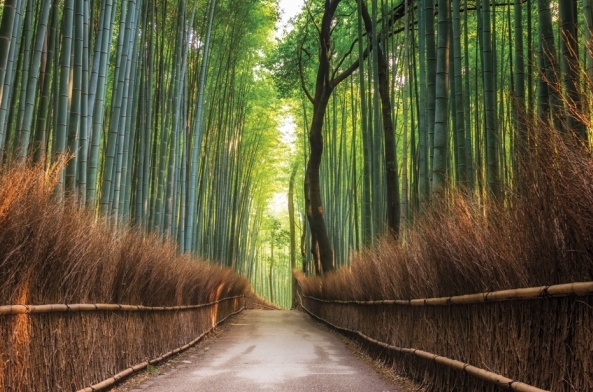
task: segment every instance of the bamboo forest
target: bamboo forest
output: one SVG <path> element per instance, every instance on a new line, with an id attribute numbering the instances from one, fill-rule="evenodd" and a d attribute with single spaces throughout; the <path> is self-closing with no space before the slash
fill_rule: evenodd
<path id="1" fill-rule="evenodd" d="M 500 3 L 484 1 L 418 2 L 390 1 L 309 1 L 294 21 L 294 28 L 278 38 L 273 34 L 279 11 L 274 1 L 63 1 L 5 0 L 2 16 L 0 56 L 0 147 L 6 165 L 26 160 L 52 165 L 62 153 L 72 154 L 59 181 L 59 192 L 76 192 L 80 203 L 116 224 L 132 224 L 177 242 L 179 252 L 190 252 L 248 275 L 257 291 L 290 307 L 291 267 L 317 275 L 349 263 L 351 253 L 373 244 L 386 233 L 401 237 L 434 196 L 446 188 L 467 191 L 478 203 L 495 196 L 501 198 L 516 188 L 517 160 L 523 156 L 525 134 L 523 122 L 550 121 L 579 135 L 588 148 L 588 79 L 593 73 L 593 63 L 588 45 L 592 11 L 589 2 L 520 1 Z M 278 130 L 287 121 L 294 127 L 287 135 Z"/>
<path id="2" fill-rule="evenodd" d="M 591 157 L 593 78 L 593 0 L 3 0 L 0 12 L 0 329 L 3 305 L 64 304 L 122 304 L 147 307 L 188 306 L 249 294 L 260 306 L 287 309 L 300 307 L 338 330 L 390 347 L 409 347 L 458 359 L 496 373 L 519 379 L 542 388 L 560 391 L 593 391 L 593 364 L 590 358 L 593 280 L 593 161 Z M 563 297 L 549 306 L 527 303 L 527 294 L 503 294 L 514 301 L 492 305 L 491 313 L 473 314 L 456 306 L 449 317 L 434 309 L 436 320 L 420 341 L 409 342 L 395 325 L 413 335 L 420 316 L 403 310 L 395 316 L 385 309 L 354 310 L 374 301 L 423 305 L 448 297 L 478 295 L 487 303 L 489 293 L 540 288 L 535 298 Z M 513 363 L 514 354 L 497 347 L 489 341 L 471 355 L 450 337 L 457 328 L 464 332 L 463 319 L 492 320 L 488 332 L 504 324 L 517 342 L 516 357 L 541 364 L 534 372 Z M 424 364 L 403 364 L 404 349 L 396 354 L 376 354 L 393 368 L 431 390 L 499 390 L 462 379 L 458 382 Z M 571 314 L 558 326 L 545 324 L 540 335 L 516 327 L 546 314 Z M 0 392 L 32 389 L 11 387 L 7 343 L 0 343 Z M 137 363 L 166 349 L 158 345 L 137 357 Z M 442 323 L 452 329 L 447 337 L 431 340 Z M 562 359 L 544 354 L 542 347 L 554 347 Z M 366 321 L 368 314 L 383 315 L 382 322 Z M 552 338 L 563 331 L 565 346 Z M 80 388 L 110 375 L 101 373 Z M 16 355 L 14 365 L 32 360 Z"/>

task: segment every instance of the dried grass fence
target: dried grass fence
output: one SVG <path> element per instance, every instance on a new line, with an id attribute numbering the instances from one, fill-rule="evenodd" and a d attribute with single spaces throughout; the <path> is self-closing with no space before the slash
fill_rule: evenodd
<path id="1" fill-rule="evenodd" d="M 593 282 L 577 283 L 447 297 L 409 300 L 349 301 L 320 299 L 305 295 L 301 295 L 302 307 L 314 317 L 358 339 L 374 353 L 392 365 L 396 371 L 420 382 L 430 390 L 494 391 L 504 389 L 529 392 L 554 391 L 593 391 Z M 301 282 L 304 276 L 297 275 Z"/>
<path id="2" fill-rule="evenodd" d="M 110 385 L 124 376 L 186 348 L 227 317 L 245 307 L 248 299 L 250 308 L 264 301 L 252 293 L 248 280 L 230 270 L 179 253 L 172 243 L 164 241 L 160 234 L 149 235 L 137 228 L 115 228 L 107 220 L 97 219 L 92 213 L 80 206 L 74 195 L 58 202 L 53 195 L 65 162 L 61 162 L 46 170 L 41 166 L 0 166 L 0 392 L 32 392 L 94 390 Z"/>
<path id="3" fill-rule="evenodd" d="M 589 147 L 569 133 L 558 132 L 545 120 L 540 121 L 530 117 L 527 123 L 524 151 L 517 157 L 512 186 L 499 197 L 452 189 L 431 198 L 431 202 L 422 206 L 422 213 L 406 224 L 406 230 L 398 240 L 387 237 L 353 255 L 348 267 L 320 277 L 297 276 L 304 306 L 317 316 L 346 331 L 356 331 L 354 338 L 363 340 L 367 348 L 393 365 L 396 370 L 421 382 L 431 391 L 494 391 L 504 388 L 467 374 L 469 366 L 462 365 L 466 372 L 440 365 L 447 358 L 514 380 L 552 391 L 593 391 L 593 300 L 590 283 L 563 285 L 567 282 L 593 282 L 593 161 Z M 412 300 L 369 301 L 376 298 L 397 299 L 420 298 Z M 430 361 L 430 354 L 409 355 L 422 352 L 437 355 Z M 534 289 L 507 290 L 521 287 Z"/>
<path id="4" fill-rule="evenodd" d="M 21 305 L 0 307 L 0 358 L 0 391 L 75 391 L 80 390 L 95 391 L 112 385 L 120 379 L 138 370 L 145 369 L 147 365 L 156 363 L 193 345 L 225 319 L 245 308 L 246 298 L 242 295 L 225 298 L 206 304 L 193 306 L 153 307 L 105 304 L 84 304 L 25 306 Z"/>

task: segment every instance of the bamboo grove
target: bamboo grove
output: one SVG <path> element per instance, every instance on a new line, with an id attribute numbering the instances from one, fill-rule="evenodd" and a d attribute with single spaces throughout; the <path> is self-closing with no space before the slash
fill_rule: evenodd
<path id="1" fill-rule="evenodd" d="M 192 252 L 205 259 L 216 260 L 247 275 L 251 274 L 259 228 L 269 192 L 266 182 L 272 177 L 275 156 L 270 152 L 277 146 L 276 119 L 270 113 L 274 104 L 273 83 L 259 65 L 273 44 L 272 36 L 278 12 L 274 1 L 244 0 L 239 1 L 131 0 L 5 0 L 2 9 L 0 32 L 0 150 L 4 164 L 19 164 L 30 161 L 50 164 L 66 153 L 70 158 L 55 195 L 76 194 L 79 202 L 117 225 L 131 225 L 177 240 L 180 252 Z"/>
<path id="2" fill-rule="evenodd" d="M 123 0 L 4 0 L 0 25 L 0 153 L 4 165 L 42 162 L 48 167 L 66 153 L 70 158 L 56 190 L 56 198 L 74 194 L 82 205 L 117 225 L 129 225 L 178 241 L 178 250 L 220 262 L 248 276 L 258 292 L 289 307 L 292 267 L 319 274 L 347 264 L 353 251 L 372 246 L 384 234 L 406 241 L 406 231 L 432 202 L 461 191 L 480 203 L 495 199 L 503 201 L 521 188 L 519 163 L 538 142 L 527 137 L 523 129 L 541 122 L 552 124 L 560 132 L 575 133 L 588 148 L 590 83 L 593 79 L 593 58 L 590 46 L 593 13 L 590 0 L 573 1 L 539 0 L 307 0 L 291 29 L 274 42 L 273 34 L 280 7 L 275 0 Z M 295 146 L 288 146 L 276 130 L 285 111 L 293 117 L 297 126 Z M 281 188 L 289 188 L 286 214 L 270 213 L 270 198 Z"/>
<path id="3" fill-rule="evenodd" d="M 304 271 L 320 274 L 347 264 L 352 251 L 373 245 L 379 237 L 389 234 L 405 242 L 405 230 L 435 200 L 450 197 L 455 189 L 469 195 L 479 203 L 496 199 L 504 201 L 509 193 L 521 190 L 519 163 L 538 142 L 526 138 L 525 127 L 551 123 L 560 133 L 575 133 L 584 147 L 588 149 L 590 116 L 589 102 L 593 65 L 591 47 L 592 10 L 590 1 L 518 0 L 513 1 L 467 0 L 438 1 L 432 0 L 329 0 L 307 2 L 293 29 L 279 45 L 272 65 L 279 94 L 291 99 L 294 114 L 302 128 L 300 165 L 304 167 L 305 197 L 299 202 L 304 211 L 302 218 L 310 224 L 300 240 Z"/>

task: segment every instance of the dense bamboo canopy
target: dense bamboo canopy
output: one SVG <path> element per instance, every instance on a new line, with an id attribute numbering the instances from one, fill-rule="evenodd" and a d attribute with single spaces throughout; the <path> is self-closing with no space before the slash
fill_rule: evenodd
<path id="1" fill-rule="evenodd" d="M 28 161 L 52 164 L 63 154 L 71 156 L 55 195 L 75 194 L 81 204 L 117 225 L 130 225 L 177 241 L 179 252 L 191 252 L 248 275 L 258 291 L 288 307 L 291 301 L 291 266 L 318 275 L 348 264 L 352 251 L 374 245 L 379 237 L 389 235 L 400 242 L 432 201 L 450 198 L 457 189 L 480 203 L 504 199 L 522 187 L 522 165 L 539 140 L 528 136 L 524 128 L 538 124 L 552 124 L 560 133 L 575 134 L 584 148 L 589 148 L 590 96 L 593 67 L 590 32 L 593 22 L 591 0 L 575 1 L 553 0 L 449 0 L 307 0 L 286 31 L 274 31 L 283 6 L 274 0 L 123 0 L 4 0 L 0 25 L 0 151 L 5 165 Z"/>

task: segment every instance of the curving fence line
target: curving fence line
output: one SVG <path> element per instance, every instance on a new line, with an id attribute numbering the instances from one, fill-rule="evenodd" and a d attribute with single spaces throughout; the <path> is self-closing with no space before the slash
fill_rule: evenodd
<path id="1" fill-rule="evenodd" d="M 462 305 L 479 304 L 491 302 L 498 302 L 516 300 L 523 300 L 538 299 L 554 297 L 579 296 L 586 296 L 593 295 L 593 282 L 576 282 L 578 283 L 560 284 L 556 285 L 498 291 L 456 296 L 432 298 L 404 300 L 371 300 L 367 301 L 347 300 L 326 300 L 304 295 L 303 297 L 326 303 L 367 305 L 392 305 L 415 306 L 431 306 Z"/>
<path id="2" fill-rule="evenodd" d="M 221 320 L 219 320 L 216 324 L 192 341 L 183 346 L 164 354 L 157 358 L 147 361 L 141 363 L 131 367 L 119 373 L 108 379 L 76 392 L 92 392 L 99 391 L 114 385 L 120 380 L 146 368 L 149 365 L 153 365 L 158 363 L 173 355 L 177 354 L 186 350 L 196 344 L 216 328 L 221 323 L 230 317 L 237 314 L 247 308 L 244 305 L 241 309 L 228 315 Z M 213 303 L 198 306 L 202 307 L 214 304 L 224 300 L 231 299 L 230 297 Z M 231 297 L 235 298 L 239 297 Z"/>
<path id="3" fill-rule="evenodd" d="M 558 376 L 559 382 L 544 383 L 539 385 L 550 385 L 552 390 L 586 390 L 592 379 L 593 373 L 588 362 L 591 356 L 586 347 L 593 342 L 593 332 L 587 326 L 592 318 L 593 310 L 590 298 L 593 294 L 593 281 L 499 291 L 457 296 L 404 300 L 353 300 L 321 299 L 306 295 L 300 296 L 301 307 L 313 317 L 338 330 L 352 334 L 374 345 L 396 352 L 448 367 L 500 387 L 523 392 L 542 392 L 546 390 L 502 376 L 503 370 L 514 366 L 498 366 L 492 359 L 489 370 L 469 365 L 467 349 L 484 350 L 473 357 L 474 361 L 487 363 L 488 350 L 498 354 L 506 349 L 497 346 L 513 344 L 512 338 L 523 338 L 537 343 L 537 334 L 549 337 L 548 331 L 556 332 L 556 347 L 571 344 L 579 346 L 579 350 L 568 347 L 574 363 L 561 356 L 551 359 L 569 372 L 573 377 L 581 371 L 577 382 Z M 421 336 L 421 346 L 449 348 L 456 344 L 451 338 L 457 334 L 460 339 L 468 340 L 475 339 L 456 352 L 464 362 L 423 350 L 386 342 L 381 340 L 394 340 L 411 344 Z M 548 343 L 541 345 L 545 347 L 511 348 L 524 374 L 543 371 L 532 352 L 536 350 L 547 351 L 549 356 L 557 356 Z M 563 304 L 549 307 L 558 318 L 543 326 L 530 318 L 533 313 L 538 312 L 522 301 L 557 298 Z M 415 366 L 401 365 L 404 371 L 438 390 L 450 387 L 451 377 L 437 374 L 439 370 L 424 368 L 420 371 L 409 370 Z M 530 315 L 523 318 L 527 327 L 516 327 L 524 321 L 515 319 L 524 311 Z M 504 317 L 510 320 L 515 317 L 507 337 L 503 329 L 510 324 Z M 467 383 L 463 390 L 476 390 L 476 384 Z M 493 316 L 482 306 L 489 303 L 493 306 Z M 543 314 L 545 307 L 542 301 L 536 308 Z M 487 341 L 484 337 L 496 331 L 496 336 Z M 372 334 L 384 336 L 380 339 L 373 339 Z M 503 301 L 520 301 L 506 305 Z M 504 306 L 512 308 L 510 312 L 505 312 Z M 449 327 L 456 330 L 452 332 L 445 330 Z M 399 331 L 398 324 L 402 325 L 403 332 Z M 589 297 L 582 300 L 577 297 Z M 440 346 L 437 341 L 444 341 Z M 304 305 L 309 300 L 309 306 Z"/>
<path id="4" fill-rule="evenodd" d="M 224 301 L 240 298 L 245 298 L 245 295 L 228 297 L 204 304 L 167 307 L 153 307 L 138 305 L 110 304 L 57 304 L 35 305 L 10 305 L 0 306 L 0 315 L 32 314 L 51 313 L 84 312 L 101 311 L 123 311 L 127 312 L 146 311 L 170 311 L 189 310 L 202 308 L 218 304 Z"/>
<path id="5" fill-rule="evenodd" d="M 258 301 L 246 295 L 235 295 L 207 303 L 196 305 L 161 307 L 119 304 L 78 304 L 14 305 L 0 306 L 0 392 L 36 392 L 52 390 L 97 391 L 110 387 L 123 378 L 193 346 L 227 318 L 246 309 L 247 300 Z"/>
<path id="6" fill-rule="evenodd" d="M 426 360 L 432 361 L 439 364 L 447 366 L 453 369 L 463 371 L 469 374 L 502 387 L 505 387 L 515 391 L 524 392 L 550 392 L 545 390 L 532 386 L 526 384 L 519 381 L 513 380 L 500 375 L 462 362 L 414 348 L 404 348 L 391 345 L 372 338 L 366 335 L 361 332 L 338 326 L 322 318 L 317 316 L 304 306 L 301 301 L 300 306 L 309 314 L 316 319 L 329 325 L 338 330 L 354 334 L 369 342 L 390 350 L 413 355 Z"/>

